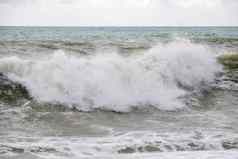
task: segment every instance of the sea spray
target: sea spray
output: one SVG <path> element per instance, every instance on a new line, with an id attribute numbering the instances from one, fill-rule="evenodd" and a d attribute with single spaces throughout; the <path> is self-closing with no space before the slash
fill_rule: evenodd
<path id="1" fill-rule="evenodd" d="M 58 50 L 52 55 L 47 56 L 40 59 L 24 59 L 17 56 L 7 57 L 0 59 L 0 71 L 8 75 L 10 79 L 19 82 L 27 88 L 33 98 L 40 102 L 55 103 L 60 103 L 70 107 L 75 106 L 78 110 L 85 111 L 90 111 L 96 109 L 100 109 L 124 112 L 130 111 L 134 107 L 142 107 L 153 106 L 163 110 L 174 110 L 182 108 L 185 106 L 181 99 L 185 95 L 189 94 L 191 90 L 199 90 L 201 85 L 205 83 L 208 84 L 214 80 L 216 72 L 220 71 L 220 66 L 216 63 L 216 59 L 210 51 L 204 46 L 181 40 L 165 44 L 159 44 L 148 51 L 141 54 L 124 57 L 117 53 L 98 53 L 94 55 L 86 56 L 80 56 L 68 55 L 64 51 Z"/>

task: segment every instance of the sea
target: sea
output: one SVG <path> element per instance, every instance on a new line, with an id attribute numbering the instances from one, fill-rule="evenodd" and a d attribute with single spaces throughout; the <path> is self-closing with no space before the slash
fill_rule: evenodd
<path id="1" fill-rule="evenodd" d="M 164 159 L 238 159 L 238 69 L 229 69 L 220 63 L 218 59 L 225 54 L 238 54 L 238 27 L 20 27 L 0 26 L 0 159 L 7 159 Z"/>

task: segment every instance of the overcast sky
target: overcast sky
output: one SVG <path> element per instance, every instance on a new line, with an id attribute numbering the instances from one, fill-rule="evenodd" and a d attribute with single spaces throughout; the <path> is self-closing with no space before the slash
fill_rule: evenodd
<path id="1" fill-rule="evenodd" d="M 0 0 L 0 25 L 8 25 L 57 26 L 134 26 L 206 26 L 210 25 L 223 26 L 238 26 L 238 0 Z"/>

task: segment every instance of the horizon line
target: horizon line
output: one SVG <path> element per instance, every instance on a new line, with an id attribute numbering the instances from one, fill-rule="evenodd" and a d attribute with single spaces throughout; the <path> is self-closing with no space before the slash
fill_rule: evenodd
<path id="1" fill-rule="evenodd" d="M 238 25 L 195 25 L 197 26 L 193 25 L 183 25 L 185 26 L 181 25 L 140 25 L 142 26 L 136 25 L 97 25 L 99 26 L 95 25 L 0 25 L 0 27 L 96 27 L 94 28 L 101 27 L 238 27 Z"/>

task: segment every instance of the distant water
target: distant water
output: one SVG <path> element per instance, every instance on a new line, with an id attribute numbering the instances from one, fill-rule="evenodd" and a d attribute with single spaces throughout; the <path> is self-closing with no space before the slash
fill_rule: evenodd
<path id="1" fill-rule="evenodd" d="M 226 53 L 238 53 L 238 27 L 0 27 L 0 158 L 47 158 L 51 159 L 86 158 L 180 158 L 196 158 L 209 159 L 225 158 L 234 159 L 238 157 L 238 70 L 227 70 L 218 62 L 217 57 Z"/>

